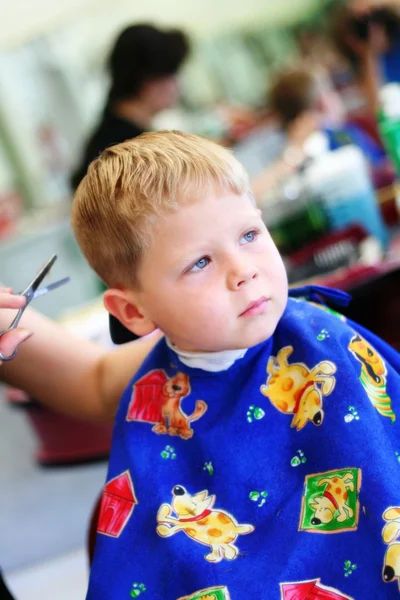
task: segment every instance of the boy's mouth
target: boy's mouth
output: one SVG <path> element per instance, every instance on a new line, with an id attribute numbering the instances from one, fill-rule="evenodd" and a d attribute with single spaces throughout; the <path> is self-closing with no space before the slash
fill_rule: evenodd
<path id="1" fill-rule="evenodd" d="M 256 316 L 265 312 L 268 303 L 268 299 L 264 296 L 255 301 L 249 303 L 245 310 L 238 317 L 251 317 Z"/>

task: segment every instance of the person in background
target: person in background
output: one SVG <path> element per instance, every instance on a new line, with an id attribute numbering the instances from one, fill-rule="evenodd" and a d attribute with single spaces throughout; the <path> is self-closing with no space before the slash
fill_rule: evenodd
<path id="1" fill-rule="evenodd" d="M 354 0 L 346 5 L 340 7 L 334 11 L 331 26 L 332 39 L 338 50 L 349 62 L 354 72 L 361 89 L 364 94 L 369 109 L 374 115 L 379 107 L 379 90 L 384 83 L 400 83 L 400 13 L 398 0 Z"/>
<path id="2" fill-rule="evenodd" d="M 298 117 L 308 113 L 313 116 L 316 127 L 325 133 L 329 141 L 329 150 L 334 150 L 349 143 L 358 145 L 372 165 L 378 165 L 385 157 L 384 150 L 364 131 L 356 125 L 348 121 L 345 108 L 340 95 L 334 88 L 328 77 L 322 72 L 311 73 L 304 69 L 293 69 L 282 73 L 277 76 L 269 95 L 270 105 L 290 137 L 291 127 Z"/>
<path id="3" fill-rule="evenodd" d="M 162 30 L 147 24 L 137 24 L 127 28 L 120 33 L 111 52 L 108 63 L 111 80 L 111 85 L 101 120 L 86 144 L 82 160 L 72 177 L 72 186 L 75 190 L 84 176 L 91 161 L 98 157 L 106 148 L 137 136 L 151 128 L 152 120 L 157 113 L 174 105 L 179 100 L 179 90 L 177 74 L 189 50 L 189 43 L 184 33 L 178 30 Z M 136 337 L 122 326 L 114 317 L 110 316 L 110 330 L 113 343 L 121 344 L 131 341 Z"/>
<path id="4" fill-rule="evenodd" d="M 347 144 L 354 144 L 361 149 L 372 166 L 378 167 L 387 161 L 384 151 L 368 134 L 355 124 L 346 121 L 346 113 L 340 96 L 324 72 L 311 72 L 303 68 L 295 68 L 280 72 L 269 90 L 269 105 L 287 136 L 287 146 L 282 156 L 252 181 L 252 186 L 256 199 L 296 170 L 306 158 L 304 144 L 313 133 L 319 131 L 324 134 L 328 144 L 328 150 L 335 150 Z"/>
<path id="5" fill-rule="evenodd" d="M 179 90 L 177 74 L 189 51 L 189 43 L 184 33 L 178 30 L 161 30 L 149 24 L 137 24 L 126 28 L 119 35 L 109 57 L 108 68 L 111 78 L 111 85 L 104 110 L 100 122 L 86 143 L 81 163 L 72 177 L 72 185 L 75 190 L 84 176 L 91 161 L 99 156 L 106 148 L 137 136 L 151 128 L 152 119 L 157 113 L 174 105 L 179 100 Z"/>

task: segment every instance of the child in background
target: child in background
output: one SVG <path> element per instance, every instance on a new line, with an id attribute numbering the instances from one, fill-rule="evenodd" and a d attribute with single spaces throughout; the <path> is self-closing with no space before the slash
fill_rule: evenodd
<path id="1" fill-rule="evenodd" d="M 292 129 L 297 120 L 308 114 L 313 116 L 316 129 L 325 133 L 328 139 L 329 150 L 334 150 L 348 144 L 354 144 L 362 150 L 371 165 L 377 165 L 386 158 L 384 151 L 369 134 L 356 125 L 346 121 L 346 111 L 342 100 L 339 94 L 333 87 L 328 77 L 322 73 L 314 73 L 300 68 L 283 72 L 277 76 L 270 90 L 269 97 L 271 107 L 276 113 L 289 137 Z"/>
<path id="2" fill-rule="evenodd" d="M 320 132 L 325 139 L 326 151 L 332 151 L 350 144 L 357 146 L 362 151 L 372 170 L 372 178 L 381 188 L 381 182 L 393 182 L 393 171 L 382 147 L 365 131 L 355 123 L 347 121 L 345 109 L 342 99 L 323 70 L 312 72 L 300 67 L 286 70 L 277 75 L 269 91 L 269 105 L 276 116 L 287 139 L 287 146 L 281 157 L 256 176 L 252 181 L 252 188 L 256 198 L 261 200 L 264 195 L 282 180 L 295 173 L 308 156 L 307 144 L 311 141 L 313 133 Z"/>
<path id="3" fill-rule="evenodd" d="M 400 360 L 398 354 L 372 333 L 317 304 L 323 294 L 342 303 L 348 295 L 330 290 L 306 288 L 288 293 L 284 266 L 255 205 L 245 171 L 227 150 L 199 137 L 176 132 L 149 133 L 109 149 L 91 165 L 75 196 L 72 220 L 77 239 L 90 264 L 109 287 L 105 295 L 105 307 L 136 335 L 145 335 L 159 327 L 165 334 L 123 393 L 116 419 L 109 469 L 101 507 L 95 555 L 87 598 L 99 600 L 148 597 L 152 600 L 288 599 L 307 596 L 332 598 L 398 598 L 398 577 L 400 494 L 399 475 L 400 430 L 396 417 L 400 404 Z M 314 302 L 306 302 L 301 296 L 309 295 Z"/>

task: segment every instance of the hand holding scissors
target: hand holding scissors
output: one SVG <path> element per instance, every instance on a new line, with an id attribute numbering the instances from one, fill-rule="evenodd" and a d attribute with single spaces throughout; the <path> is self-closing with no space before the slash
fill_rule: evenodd
<path id="1" fill-rule="evenodd" d="M 32 300 L 43 295 L 48 292 L 68 282 L 71 279 L 68 277 L 48 285 L 49 286 L 38 289 L 41 283 L 50 270 L 58 256 L 53 255 L 45 264 L 23 292 L 17 296 L 9 296 L 8 308 L 20 307 L 14 319 L 8 328 L 0 332 L 0 344 L 2 336 L 16 329 L 25 310 Z M 0 350 L 0 361 L 7 361 L 13 359 L 17 352 L 16 348 L 11 355 L 4 355 Z M 25 304 L 21 307 L 21 302 L 17 300 L 21 296 L 25 298 Z M 22 339 L 19 339 L 18 342 L 24 341 L 29 336 L 26 332 Z M 3 290 L 3 297 L 7 291 Z"/>

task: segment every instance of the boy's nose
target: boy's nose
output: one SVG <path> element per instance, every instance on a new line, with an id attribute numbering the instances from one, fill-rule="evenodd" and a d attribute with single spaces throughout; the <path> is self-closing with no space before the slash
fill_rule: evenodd
<path id="1" fill-rule="evenodd" d="M 234 291 L 241 289 L 246 283 L 258 277 L 258 272 L 254 265 L 248 263 L 242 262 L 231 266 L 230 271 L 228 275 L 228 288 Z"/>

